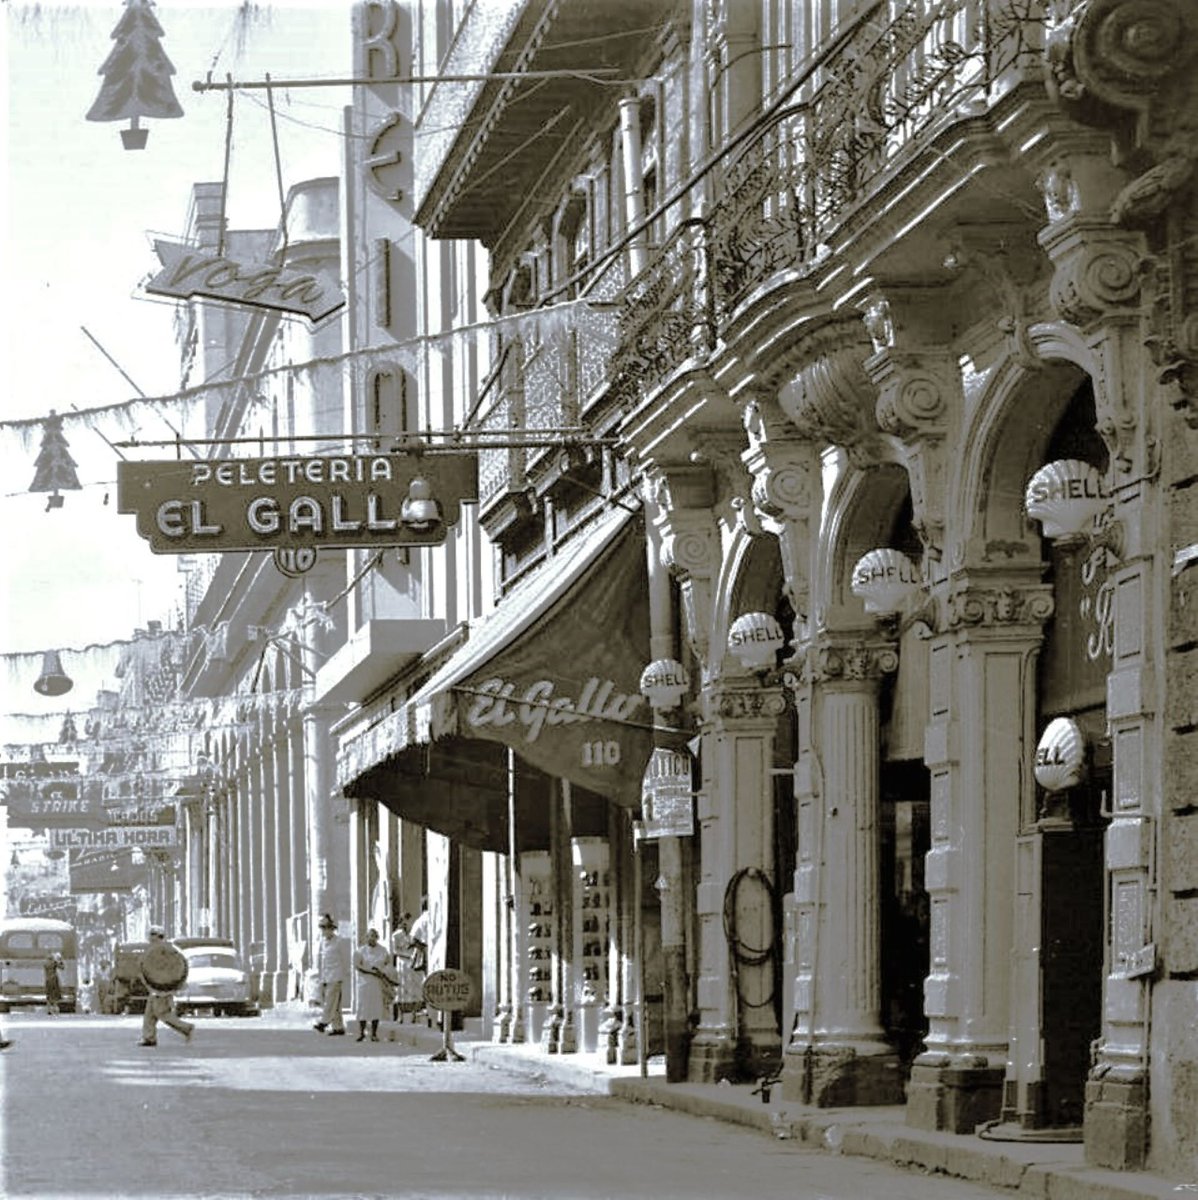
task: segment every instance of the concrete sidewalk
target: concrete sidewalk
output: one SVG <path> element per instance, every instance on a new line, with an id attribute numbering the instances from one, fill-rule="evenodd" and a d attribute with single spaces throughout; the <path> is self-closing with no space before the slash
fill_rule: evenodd
<path id="1" fill-rule="evenodd" d="M 453 1034 L 453 1047 L 467 1059 L 497 1068 L 559 1081 L 600 1094 L 753 1127 L 766 1135 L 837 1153 L 859 1155 L 918 1170 L 970 1180 L 1039 1200 L 1178 1200 L 1189 1192 L 1198 1195 L 1198 1181 L 1174 1181 L 1146 1172 L 1122 1173 L 1085 1166 L 1082 1145 L 995 1141 L 974 1136 L 916 1130 L 905 1126 L 903 1107 L 823 1109 L 782 1101 L 780 1088 L 773 1089 L 767 1104 L 750 1084 L 667 1084 L 662 1061 L 652 1060 L 644 1077 L 638 1066 L 609 1066 L 602 1053 L 547 1054 L 539 1045 L 491 1043 L 465 1032 Z M 425 1023 L 385 1023 L 383 1035 L 389 1042 L 436 1051 L 442 1044 L 442 1034 Z M 311 1023 L 315 1010 L 295 1005 L 268 1010 L 264 1018 L 289 1025 Z"/>

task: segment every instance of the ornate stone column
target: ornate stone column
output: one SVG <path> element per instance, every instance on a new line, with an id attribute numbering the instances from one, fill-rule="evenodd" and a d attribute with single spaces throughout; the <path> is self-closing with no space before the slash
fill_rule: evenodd
<path id="1" fill-rule="evenodd" d="M 714 514 L 714 480 L 709 466 L 673 465 L 655 467 L 646 486 L 646 502 L 653 519 L 648 544 L 652 622 L 651 643 L 655 655 L 673 654 L 674 631 L 666 570 L 678 580 L 681 595 L 683 632 L 699 663 L 704 689 L 713 671 L 708 648 L 712 623 L 712 590 L 719 563 L 719 541 Z M 667 976 L 666 1013 L 667 1075 L 677 1082 L 695 1071 L 686 1048 L 688 1003 L 687 938 L 690 922 L 689 897 L 682 890 L 682 856 L 679 838 L 662 838 L 659 847 L 659 892 L 662 916 L 662 950 Z M 698 959 L 702 962 L 707 942 L 701 937 Z M 640 857 L 634 857 L 633 870 L 641 871 Z"/>
<path id="2" fill-rule="evenodd" d="M 1026 811 L 1033 785 L 1030 772 L 1018 765 L 1031 763 L 1035 745 L 1035 665 L 1044 623 L 1054 610 L 1051 589 L 1029 579 L 1029 572 L 975 573 L 973 577 L 960 574 L 952 578 L 944 632 L 932 638 L 929 659 L 930 721 L 924 746 L 931 790 L 931 845 L 926 861 L 926 882 L 930 903 L 930 972 L 924 987 L 929 1028 L 925 1052 L 914 1061 L 908 1092 L 907 1124 L 921 1128 L 970 1132 L 982 1121 L 998 1117 L 1008 1048 L 1012 964 L 1015 849 L 1021 811 Z"/>
<path id="3" fill-rule="evenodd" d="M 879 920 L 879 809 L 880 733 L 877 692 L 882 677 L 897 670 L 898 658 L 894 646 L 868 636 L 832 635 L 809 646 L 798 690 L 801 752 L 796 779 L 799 816 L 799 855 L 795 884 L 798 919 L 798 976 L 795 983 L 795 1021 L 784 1063 L 783 1087 L 786 1097 L 823 1106 L 901 1103 L 903 1083 L 898 1056 L 887 1041 L 881 1023 Z"/>
<path id="4" fill-rule="evenodd" d="M 273 765 L 275 786 L 273 800 L 275 815 L 274 853 L 276 866 L 274 883 L 275 921 L 278 943 L 276 962 L 275 1001 L 288 999 L 288 943 L 286 933 L 286 921 L 290 914 L 291 878 L 293 873 L 292 846 L 290 823 L 292 813 L 290 798 L 290 763 L 284 700 L 276 698 L 271 715 L 272 742 L 274 753 Z M 280 689 L 286 684 L 280 676 Z"/>
<path id="5" fill-rule="evenodd" d="M 734 980 L 724 918 L 728 885 L 743 868 L 759 869 L 773 861 L 773 747 L 776 724 L 786 705 L 781 687 L 761 685 L 754 680 L 723 678 L 704 690 L 702 699 L 703 783 L 697 802 L 702 867 L 696 890 L 696 915 L 699 931 L 697 998 L 698 1024 L 691 1046 L 689 1078 L 696 1082 L 760 1075 L 777 1062 L 781 1047 L 773 1003 L 774 965 L 772 958 L 757 966 L 740 964 Z M 774 941 L 773 916 L 765 890 L 746 887 L 737 900 L 735 914 L 737 940 L 747 947 L 769 947 Z"/>
<path id="6" fill-rule="evenodd" d="M 1170 617 L 1166 550 L 1193 540 L 1182 492 L 1162 503 L 1159 473 L 1163 458 L 1167 480 L 1192 480 L 1194 468 L 1185 447 L 1187 430 L 1198 423 L 1198 293 L 1193 244 L 1198 235 L 1198 140 L 1192 115 L 1198 102 L 1193 50 L 1198 34 L 1198 10 L 1183 0 L 1105 0 L 1075 7 L 1054 26 L 1049 44 L 1050 87 L 1064 113 L 1104 134 L 1099 154 L 1060 154 L 1041 175 L 1050 224 L 1039 235 L 1055 266 L 1051 300 L 1062 318 L 1076 325 L 1099 360 L 1094 385 L 1099 430 L 1111 451 L 1109 530 L 1120 559 L 1109 577 L 1114 589 L 1114 652 L 1106 700 L 1115 775 L 1105 845 L 1109 913 L 1102 1034 L 1086 1090 L 1085 1143 L 1088 1163 L 1120 1169 L 1140 1167 L 1149 1155 L 1149 1125 L 1162 1133 L 1153 1151 L 1160 1167 L 1182 1169 L 1178 1148 L 1198 1137 L 1198 1118 L 1175 1118 L 1176 1104 L 1153 1111 L 1150 1086 L 1163 1098 L 1186 1086 L 1175 1065 L 1186 1057 L 1195 1011 L 1186 982 L 1198 971 L 1193 928 L 1192 875 L 1181 857 L 1157 850 L 1184 844 L 1188 833 L 1177 813 L 1192 811 L 1191 749 L 1177 733 L 1192 730 L 1192 679 L 1168 650 Z M 1181 951 L 1160 963 L 1158 943 Z M 1174 1019 L 1153 1022 L 1155 1013 L 1174 1013 Z M 1175 886 L 1166 876 L 1181 865 Z"/>

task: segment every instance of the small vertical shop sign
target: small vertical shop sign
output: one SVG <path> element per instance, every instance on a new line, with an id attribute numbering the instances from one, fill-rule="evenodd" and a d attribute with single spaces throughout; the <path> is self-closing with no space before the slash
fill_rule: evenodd
<path id="1" fill-rule="evenodd" d="M 644 774 L 642 789 L 642 818 L 637 836 L 647 839 L 690 836 L 693 832 L 693 796 L 691 776 L 691 760 L 687 754 L 659 747 L 653 750 Z"/>

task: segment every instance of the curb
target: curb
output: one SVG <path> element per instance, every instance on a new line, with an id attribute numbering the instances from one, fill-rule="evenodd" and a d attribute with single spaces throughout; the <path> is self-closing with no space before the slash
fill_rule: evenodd
<path id="1" fill-rule="evenodd" d="M 519 1073 L 548 1078 L 631 1103 L 646 1104 L 747 1127 L 780 1140 L 792 1140 L 807 1148 L 872 1159 L 902 1168 L 963 1179 L 1037 1200 L 1178 1200 L 1184 1185 L 1147 1172 L 1126 1173 L 1084 1166 L 1081 1145 L 985 1142 L 973 1136 L 912 1129 L 903 1125 L 899 1108 L 819 1110 L 767 1106 L 739 1090 L 738 1098 L 722 1098 L 725 1085 L 667 1084 L 663 1077 L 620 1076 L 554 1056 L 535 1057 L 489 1043 L 463 1042 L 458 1049 L 473 1061 Z"/>
<path id="2" fill-rule="evenodd" d="M 906 1169 L 964 1179 L 1032 1200 L 1174 1200 L 1193 1188 L 1148 1172 L 1120 1172 L 1085 1166 L 1081 1145 L 986 1141 L 974 1136 L 913 1129 L 904 1125 L 902 1107 L 834 1109 L 762 1104 L 744 1085 L 667 1083 L 663 1073 L 642 1077 L 636 1069 L 605 1067 L 571 1055 L 561 1056 L 479 1040 L 458 1033 L 454 1047 L 470 1061 L 512 1073 L 556 1081 L 595 1095 L 603 1095 L 634 1104 L 645 1104 L 746 1127 L 779 1140 L 792 1140 L 806 1148 L 872 1159 Z M 417 1024 L 390 1026 L 387 1041 L 435 1051 L 443 1043 L 440 1029 Z M 315 1011 L 276 1009 L 272 1013 L 280 1026 L 302 1027 L 313 1019 Z"/>

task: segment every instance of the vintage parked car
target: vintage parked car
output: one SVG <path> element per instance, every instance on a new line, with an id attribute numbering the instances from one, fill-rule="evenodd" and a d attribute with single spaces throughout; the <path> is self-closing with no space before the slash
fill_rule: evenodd
<path id="1" fill-rule="evenodd" d="M 114 947 L 112 973 L 106 999 L 106 1010 L 112 1014 L 144 1012 L 148 989 L 141 971 L 141 958 L 148 946 L 146 941 L 120 942 Z"/>
<path id="2" fill-rule="evenodd" d="M 176 1007 L 180 1015 L 190 1012 L 207 1011 L 215 1015 L 231 1015 L 252 1016 L 260 1015 L 260 1008 L 254 994 L 252 977 L 232 940 L 216 938 L 178 938 L 174 943 L 188 960 L 188 976 L 175 995 Z"/>

